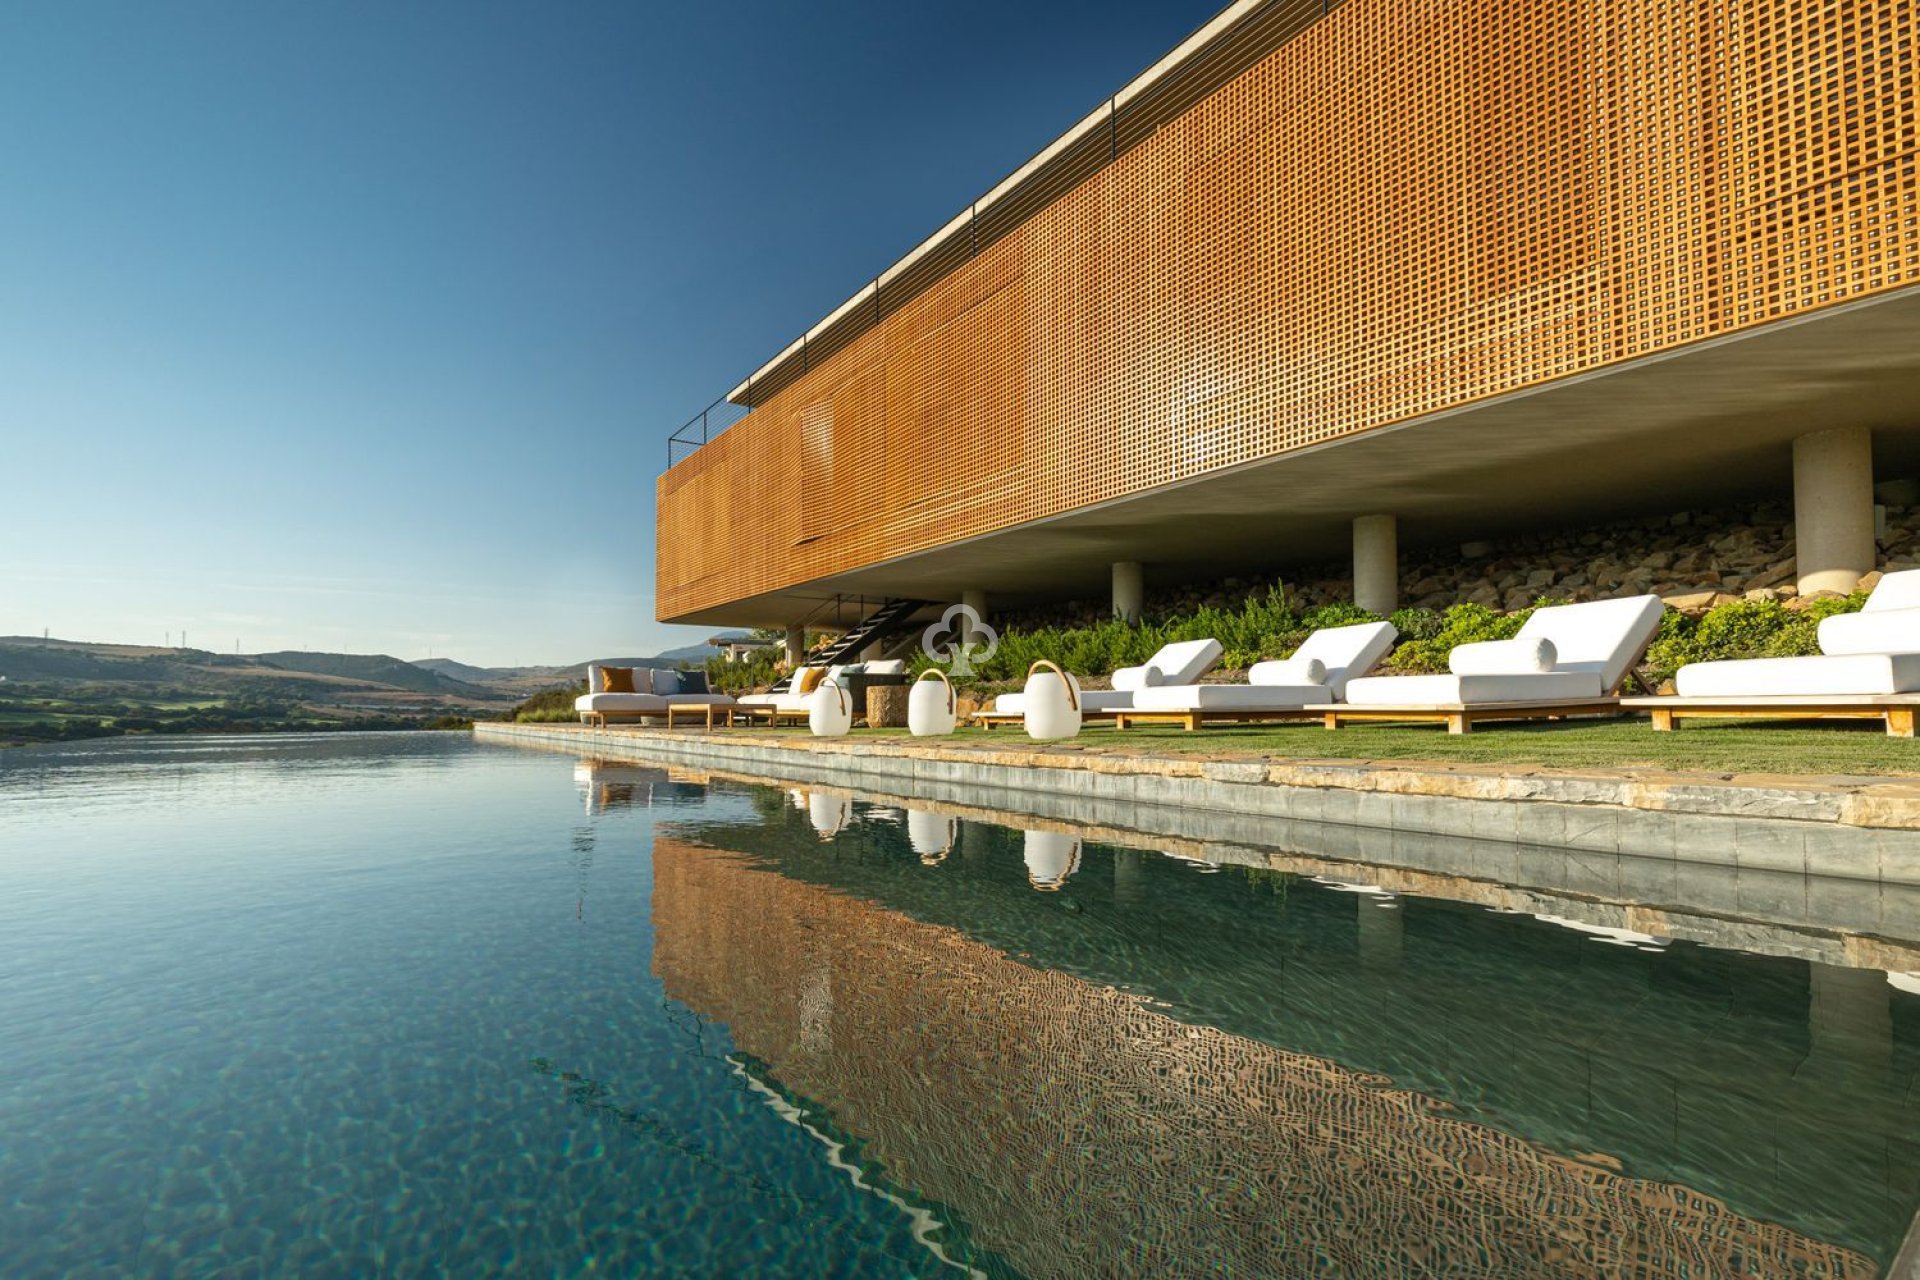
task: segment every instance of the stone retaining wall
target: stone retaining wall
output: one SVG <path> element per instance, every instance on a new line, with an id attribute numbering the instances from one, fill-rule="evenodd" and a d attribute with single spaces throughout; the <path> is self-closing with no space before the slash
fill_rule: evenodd
<path id="1" fill-rule="evenodd" d="M 1675 869 L 1696 865 L 1730 867 L 1774 878 L 1777 891 L 1804 894 L 1806 878 L 1870 881 L 1886 886 L 1920 887 L 1920 784 L 1901 780 L 1736 779 L 1645 771 L 1585 772 L 1338 762 L 1304 763 L 1131 754 L 1095 755 L 1074 749 L 1031 745 L 936 745 L 899 739 L 818 739 L 741 731 L 611 729 L 481 722 L 474 731 L 481 740 L 554 744 L 584 753 L 736 772 L 782 780 L 918 793 L 933 787 L 1071 799 L 1112 825 L 1131 825 L 1112 816 L 1160 807 L 1209 816 L 1219 838 L 1273 846 L 1288 823 L 1314 823 L 1335 831 L 1464 838 L 1652 861 Z"/>

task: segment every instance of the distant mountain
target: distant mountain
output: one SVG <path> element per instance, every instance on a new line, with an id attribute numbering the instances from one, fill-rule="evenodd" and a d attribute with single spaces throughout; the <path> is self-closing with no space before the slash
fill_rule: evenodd
<path id="1" fill-rule="evenodd" d="M 460 696 L 484 696 L 488 691 L 480 683 L 454 678 L 387 655 L 367 655 L 283 651 L 256 655 L 255 660 L 262 665 L 290 671 L 363 681 L 421 693 L 436 693 Z"/>
<path id="2" fill-rule="evenodd" d="M 430 658 L 412 661 L 411 665 L 467 684 L 486 685 L 499 679 L 505 673 L 501 670 L 482 668 L 444 658 Z"/>
<path id="3" fill-rule="evenodd" d="M 253 655 L 221 654 L 195 649 L 105 644 L 17 636 L 0 638 L 0 676 L 14 684 L 42 684 L 56 691 L 81 686 L 121 687 L 137 698 L 157 689 L 214 696 L 260 694 L 317 704 L 464 704 L 505 701 L 511 694 L 496 687 L 462 680 L 386 655 L 329 654 L 292 651 Z"/>

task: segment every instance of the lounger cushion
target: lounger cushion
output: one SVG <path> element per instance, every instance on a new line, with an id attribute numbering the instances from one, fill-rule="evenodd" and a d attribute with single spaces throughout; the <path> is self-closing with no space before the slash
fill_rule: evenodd
<path id="1" fill-rule="evenodd" d="M 1721 661 L 1686 665 L 1676 674 L 1675 689 L 1680 697 L 1744 697 L 1890 694 L 1920 692 L 1920 654 L 1856 654 Z"/>
<path id="2" fill-rule="evenodd" d="M 1083 690 L 1080 695 L 1080 701 L 1083 712 L 1122 710 L 1132 706 L 1134 695 L 1131 691 L 1119 690 Z M 1009 693 L 996 696 L 993 710 L 996 714 L 1025 715 L 1024 693 Z"/>
<path id="3" fill-rule="evenodd" d="M 1818 642 L 1823 653 L 1829 655 L 1920 653 L 1920 607 L 1901 609 L 1879 609 L 1831 616 L 1822 620 L 1818 628 Z"/>
<path id="4" fill-rule="evenodd" d="M 1349 680 L 1367 675 L 1390 651 L 1398 633 L 1390 622 L 1375 622 L 1316 630 L 1294 653 L 1293 660 L 1316 659 L 1326 668 L 1324 681 L 1334 701 L 1343 698 Z"/>
<path id="5" fill-rule="evenodd" d="M 900 675 L 906 673 L 906 660 L 902 659 L 888 660 L 865 663 L 865 674 L 872 675 Z"/>
<path id="6" fill-rule="evenodd" d="M 1281 659 L 1256 663 L 1248 672 L 1248 683 L 1257 686 L 1281 686 L 1324 685 L 1328 674 L 1325 662 L 1313 657 Z"/>
<path id="7" fill-rule="evenodd" d="M 1113 674 L 1111 680 L 1114 690 L 1129 691 L 1156 686 L 1189 684 L 1197 681 L 1217 664 L 1224 651 L 1218 641 L 1210 638 L 1170 644 L 1162 647 L 1143 666 L 1119 668 Z"/>
<path id="8" fill-rule="evenodd" d="M 1133 701 L 1133 710 L 1162 712 L 1291 710 L 1328 701 L 1331 696 L 1327 687 L 1320 683 L 1302 683 L 1290 685 L 1213 683 L 1150 688 L 1136 692 Z"/>
<path id="9" fill-rule="evenodd" d="M 1631 665 L 1658 633 L 1664 614 L 1664 604 L 1657 595 L 1631 597 L 1536 609 L 1514 639 L 1522 640 L 1545 639 L 1552 641 L 1556 652 L 1554 672 L 1585 672 L 1598 676 L 1602 691 L 1613 691 L 1623 683 Z"/>
<path id="10" fill-rule="evenodd" d="M 1543 635 L 1531 638 L 1471 643 L 1457 646 L 1450 651 L 1448 665 L 1451 673 L 1462 675 L 1536 673 L 1554 670 L 1557 654 L 1556 645 Z"/>
<path id="11" fill-rule="evenodd" d="M 1920 570 L 1907 570 L 1885 574 L 1871 593 L 1864 607 L 1865 612 L 1877 612 L 1920 608 Z"/>
<path id="12" fill-rule="evenodd" d="M 1594 671 L 1556 671 L 1544 673 L 1486 674 L 1369 677 L 1352 681 L 1346 686 L 1346 701 L 1352 705 L 1431 706 L 1479 703 L 1597 699 L 1604 693 L 1600 675 Z"/>

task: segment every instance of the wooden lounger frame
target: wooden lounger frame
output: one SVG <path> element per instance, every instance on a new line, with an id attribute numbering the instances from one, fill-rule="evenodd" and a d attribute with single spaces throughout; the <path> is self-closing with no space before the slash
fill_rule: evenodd
<path id="1" fill-rule="evenodd" d="M 1020 725 L 1024 723 L 1024 713 L 985 711 L 976 711 L 967 716 L 967 722 L 989 730 L 1001 725 Z M 1116 716 L 1133 713 L 1108 709 L 1104 710 L 1082 710 L 1083 721 L 1111 719 Z"/>
<path id="2" fill-rule="evenodd" d="M 1279 722 L 1283 721 L 1300 722 L 1319 719 L 1319 713 L 1303 705 L 1290 708 L 1252 709 L 1213 708 L 1182 711 L 1164 710 L 1131 710 L 1114 712 L 1117 728 L 1124 730 L 1135 724 L 1154 723 L 1179 724 L 1189 731 L 1195 731 L 1207 723 L 1243 721 Z"/>
<path id="3" fill-rule="evenodd" d="M 1669 697 L 1626 699 L 1622 706 L 1651 713 L 1655 732 L 1677 731 L 1681 719 L 1882 719 L 1889 737 L 1915 738 L 1917 717 L 1920 713 L 1920 694 L 1887 694 L 1883 695 L 1820 695 Z"/>
<path id="4" fill-rule="evenodd" d="M 1325 704 L 1307 709 L 1322 719 L 1325 729 L 1337 729 L 1346 723 L 1379 722 L 1445 723 L 1449 734 L 1469 734 L 1476 723 L 1543 719 L 1554 720 L 1580 716 L 1606 716 L 1620 713 L 1621 705 L 1617 696 L 1591 699 L 1527 701 L 1469 704 L 1431 704 L 1377 705 Z"/>
<path id="5" fill-rule="evenodd" d="M 1629 678 L 1639 681 L 1644 689 L 1654 688 L 1638 671 L 1658 631 L 1628 661 L 1619 680 L 1602 697 L 1472 704 L 1381 704 L 1377 705 L 1327 704 L 1309 708 L 1323 716 L 1326 729 L 1337 729 L 1345 722 L 1390 722 L 1445 723 L 1450 734 L 1470 734 L 1474 723 L 1539 719 L 1557 720 L 1578 716 L 1608 716 L 1622 713 L 1621 689 Z"/>

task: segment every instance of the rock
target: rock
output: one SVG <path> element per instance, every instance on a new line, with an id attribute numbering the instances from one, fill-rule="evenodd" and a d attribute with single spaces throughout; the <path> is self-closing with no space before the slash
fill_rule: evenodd
<path id="1" fill-rule="evenodd" d="M 1527 587 L 1536 588 L 1548 586 L 1554 581 L 1555 575 L 1552 570 L 1536 570 L 1526 575 L 1524 582 Z M 1502 583 L 1503 587 L 1509 584 Z"/>
<path id="2" fill-rule="evenodd" d="M 1779 598 L 1772 588 L 1762 588 L 1747 589 L 1742 598 L 1751 601 L 1771 601 Z"/>
<path id="3" fill-rule="evenodd" d="M 1881 571 L 1875 570 L 1863 575 L 1857 586 L 1858 591 L 1871 591 L 1878 586 L 1884 575 Z"/>
<path id="4" fill-rule="evenodd" d="M 1710 591 L 1696 591 L 1688 593 L 1662 596 L 1663 602 L 1670 608 L 1683 613 L 1705 612 L 1719 597 L 1719 593 Z"/>

